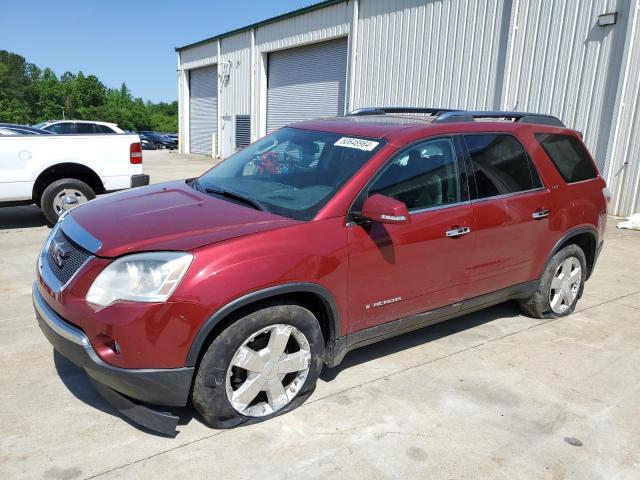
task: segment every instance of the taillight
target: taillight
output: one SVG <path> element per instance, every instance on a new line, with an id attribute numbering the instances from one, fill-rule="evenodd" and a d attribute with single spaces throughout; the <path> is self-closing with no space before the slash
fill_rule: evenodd
<path id="1" fill-rule="evenodd" d="M 142 162 L 142 152 L 141 143 L 137 142 L 138 143 L 132 143 L 130 146 L 130 163 L 133 164 L 141 164 Z"/>

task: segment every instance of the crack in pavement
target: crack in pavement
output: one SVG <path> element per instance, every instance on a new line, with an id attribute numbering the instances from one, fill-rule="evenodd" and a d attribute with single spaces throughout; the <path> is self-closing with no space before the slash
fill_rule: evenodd
<path id="1" fill-rule="evenodd" d="M 571 317 L 567 317 L 555 318 L 544 320 L 529 326 L 495 338 L 489 339 L 459 350 L 418 364 L 412 365 L 392 373 L 378 377 L 345 389 L 305 403 L 298 408 L 304 408 L 316 403 L 356 389 L 406 372 L 414 369 L 447 359 L 454 356 L 504 339 L 548 324 L 548 323 L 561 321 Z M 177 450 L 200 442 L 222 434 L 230 432 L 230 430 L 221 430 L 211 434 L 151 455 L 114 467 L 110 469 L 85 478 L 85 480 L 90 480 L 103 476 L 107 474 Z M 585 311 L 610 303 L 617 303 L 618 300 L 640 293 L 640 290 L 634 292 L 601 302 L 585 308 L 575 313 L 579 314 Z"/>

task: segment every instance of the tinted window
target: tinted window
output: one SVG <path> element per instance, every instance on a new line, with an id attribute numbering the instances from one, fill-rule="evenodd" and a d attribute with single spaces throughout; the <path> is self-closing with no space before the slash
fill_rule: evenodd
<path id="1" fill-rule="evenodd" d="M 591 179 L 597 177 L 597 171 L 586 149 L 580 140 L 574 137 L 566 135 L 550 134 L 536 134 L 537 139 L 558 170 L 561 175 L 567 183 L 571 183 Z"/>
<path id="2" fill-rule="evenodd" d="M 376 180 L 370 189 L 369 194 L 379 193 L 404 202 L 410 210 L 422 209 L 459 202 L 461 198 L 460 185 L 455 150 L 451 138 L 432 140 L 419 144 L 404 152 L 393 161 Z"/>
<path id="3" fill-rule="evenodd" d="M 522 145 L 512 135 L 496 134 L 485 134 L 481 135 L 464 135 L 470 157 L 477 188 L 477 198 L 484 198 L 529 190 L 539 187 L 541 183 L 536 171 L 531 166 L 527 155 Z"/>
<path id="4" fill-rule="evenodd" d="M 109 127 L 104 125 L 96 124 L 94 125 L 95 131 L 96 133 L 109 134 L 116 133 Z"/>
<path id="5" fill-rule="evenodd" d="M 268 211 L 296 219 L 310 220 L 332 197 L 385 143 L 379 139 L 366 139 L 358 137 L 347 137 L 340 134 L 291 128 L 283 128 L 236 153 L 199 178 L 194 187 L 201 190 L 224 191 L 242 195 L 257 201 Z"/>
<path id="6" fill-rule="evenodd" d="M 94 132 L 94 128 L 93 124 L 83 123 L 77 123 L 76 126 L 76 133 L 81 134 L 93 134 Z"/>
<path id="7" fill-rule="evenodd" d="M 47 127 L 47 130 L 51 131 L 58 134 L 69 134 L 74 133 L 73 123 L 71 122 L 62 122 L 64 123 L 59 123 L 51 125 L 52 126 Z"/>

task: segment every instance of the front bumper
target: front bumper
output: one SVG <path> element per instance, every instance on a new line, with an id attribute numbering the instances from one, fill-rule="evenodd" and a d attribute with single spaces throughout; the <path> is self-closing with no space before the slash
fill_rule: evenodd
<path id="1" fill-rule="evenodd" d="M 148 428 L 168 434 L 169 426 L 160 417 L 170 420 L 174 431 L 177 417 L 154 411 L 132 401 L 131 399 L 150 404 L 166 406 L 185 406 L 188 400 L 194 368 L 190 367 L 171 369 L 128 369 L 116 367 L 105 362 L 98 356 L 84 332 L 64 320 L 47 304 L 38 289 L 35 283 L 32 294 L 36 315 L 40 328 L 55 350 L 75 364 L 84 369 L 96 386 L 101 395 L 126 416 Z"/>
<path id="2" fill-rule="evenodd" d="M 131 185 L 130 183 L 131 188 L 149 185 L 150 180 L 150 176 L 145 174 L 140 174 L 136 175 L 131 176 Z"/>

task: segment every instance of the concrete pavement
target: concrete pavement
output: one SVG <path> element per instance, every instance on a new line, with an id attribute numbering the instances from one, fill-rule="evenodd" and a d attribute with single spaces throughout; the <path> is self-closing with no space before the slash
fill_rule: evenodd
<path id="1" fill-rule="evenodd" d="M 300 409 L 265 423 L 224 431 L 210 429 L 194 418 L 192 409 L 185 409 L 176 439 L 155 436 L 128 423 L 95 392 L 83 372 L 53 351 L 35 323 L 30 298 L 35 259 L 49 230 L 36 207 L 0 209 L 0 305 L 4 314 L 0 321 L 0 374 L 2 389 L 0 397 L 0 478 L 292 478 L 441 478 L 604 478 L 640 478 L 640 255 L 640 232 L 616 230 L 610 218 L 604 252 L 575 314 L 554 322 L 524 318 L 512 304 L 504 304 L 350 353 L 339 368 L 324 371 L 315 394 Z M 207 169 L 212 160 L 162 152 L 145 152 L 145 169 L 154 182 L 193 176 Z"/>

